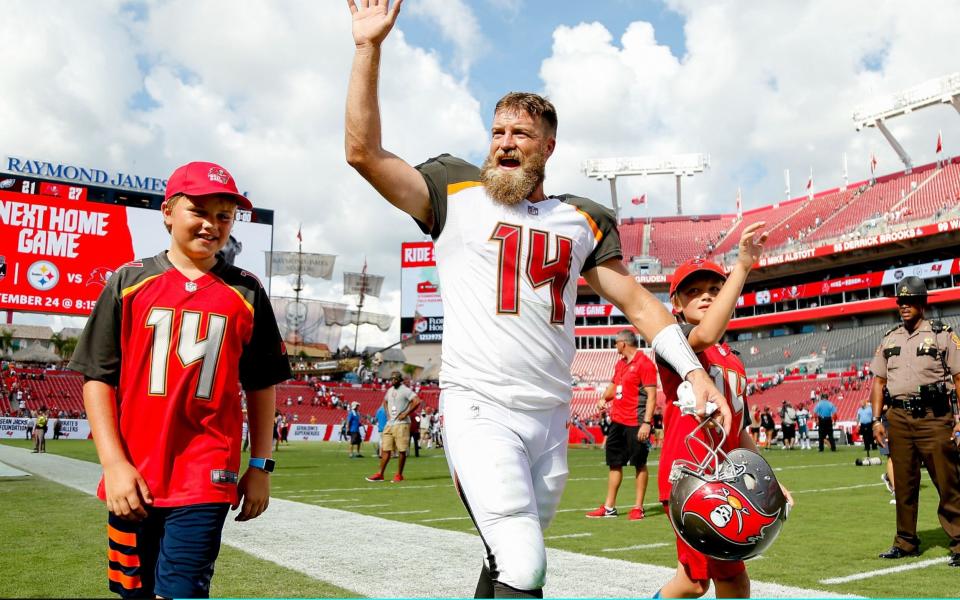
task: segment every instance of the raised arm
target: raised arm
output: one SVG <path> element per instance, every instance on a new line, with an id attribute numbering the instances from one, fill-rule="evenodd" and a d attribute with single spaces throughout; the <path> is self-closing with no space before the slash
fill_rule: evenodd
<path id="1" fill-rule="evenodd" d="M 419 173 L 408 163 L 382 147 L 378 86 L 381 46 L 397 19 L 402 0 L 396 0 L 391 8 L 389 0 L 360 0 L 360 8 L 354 0 L 347 0 L 352 14 L 355 51 L 348 87 L 345 124 L 345 152 L 347 162 L 363 176 L 389 202 L 429 227 L 434 224 L 427 185 Z"/>
<path id="2" fill-rule="evenodd" d="M 694 351 L 699 352 L 719 342 L 726 330 L 745 282 L 754 263 L 758 261 L 763 252 L 763 245 L 769 235 L 765 232 L 757 234 L 766 224 L 762 221 L 751 224 L 743 230 L 739 244 L 738 260 L 728 275 L 727 279 L 700 323 L 689 333 L 689 342 Z"/>

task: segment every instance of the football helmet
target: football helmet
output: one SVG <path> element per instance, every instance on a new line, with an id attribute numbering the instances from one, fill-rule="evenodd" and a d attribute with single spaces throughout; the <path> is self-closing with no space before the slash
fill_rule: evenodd
<path id="1" fill-rule="evenodd" d="M 770 465 L 757 453 L 741 448 L 726 453 L 722 450 L 724 430 L 707 417 L 684 441 L 692 459 L 675 461 L 670 474 L 672 489 L 669 502 L 671 522 L 678 535 L 694 549 L 708 556 L 723 560 L 744 560 L 759 555 L 772 544 L 780 532 L 789 512 L 789 506 Z M 712 435 L 704 429 L 712 425 Z M 695 459 L 699 455 L 705 456 L 700 460 Z M 707 435 L 698 436 L 701 431 Z"/>

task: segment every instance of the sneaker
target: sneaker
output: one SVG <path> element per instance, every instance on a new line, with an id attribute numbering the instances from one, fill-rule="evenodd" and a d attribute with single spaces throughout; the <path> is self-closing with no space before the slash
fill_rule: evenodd
<path id="1" fill-rule="evenodd" d="M 881 476 L 881 480 L 885 485 L 889 493 L 894 494 L 894 487 L 892 483 L 891 483 L 887 474 L 883 473 Z"/>
<path id="2" fill-rule="evenodd" d="M 593 511 L 586 513 L 586 518 L 613 518 L 618 516 L 618 512 L 616 508 L 608 508 L 603 505 L 602 504 L 599 508 Z"/>
<path id="3" fill-rule="evenodd" d="M 383 475 L 381 473 L 377 473 L 373 475 L 366 477 L 366 480 L 372 482 L 379 482 L 384 481 Z"/>
<path id="4" fill-rule="evenodd" d="M 628 520 L 641 520 L 645 517 L 644 508 L 636 506 L 631 509 L 629 513 Z"/>
<path id="5" fill-rule="evenodd" d="M 404 481 L 404 477 L 402 475 L 398 473 L 397 475 L 396 473 L 392 480 L 393 483 L 396 483 Z"/>
<path id="6" fill-rule="evenodd" d="M 896 502 L 895 498 L 891 498 L 889 501 L 889 504 L 894 505 L 896 504 Z"/>

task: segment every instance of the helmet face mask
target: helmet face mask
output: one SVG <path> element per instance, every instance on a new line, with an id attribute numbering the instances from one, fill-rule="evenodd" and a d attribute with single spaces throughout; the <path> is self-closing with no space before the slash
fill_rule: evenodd
<path id="1" fill-rule="evenodd" d="M 716 427 L 720 438 L 714 446 L 697 435 L 713 421 L 707 418 L 684 440 L 692 460 L 679 459 L 675 461 L 670 474 L 672 489 L 669 503 L 671 522 L 678 535 L 695 550 L 720 560 L 744 560 L 761 554 L 777 537 L 787 516 L 789 507 L 771 467 L 755 452 L 739 448 L 728 453 L 722 452 L 723 428 Z M 705 451 L 704 459 L 697 461 L 694 447 Z M 708 433 L 705 439 L 714 440 L 713 436 Z"/>

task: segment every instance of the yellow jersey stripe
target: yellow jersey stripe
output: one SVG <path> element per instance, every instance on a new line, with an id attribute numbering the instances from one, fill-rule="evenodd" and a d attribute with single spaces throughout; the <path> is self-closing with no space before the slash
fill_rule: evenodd
<path id="1" fill-rule="evenodd" d="M 162 274 L 153 275 L 146 278 L 138 283 L 123 289 L 121 292 L 121 298 L 126 297 L 127 295 L 136 291 L 143 286 L 154 279 L 162 275 Z"/>
<path id="2" fill-rule="evenodd" d="M 580 208 L 576 208 L 577 212 L 581 214 L 586 220 L 589 226 L 593 232 L 596 241 L 599 242 L 603 236 L 603 232 L 599 228 L 596 223 L 589 214 Z"/>
<path id="3" fill-rule="evenodd" d="M 452 184 L 448 184 L 447 189 L 447 195 L 450 196 L 469 188 L 480 186 L 483 184 L 478 181 L 465 181 Z"/>

